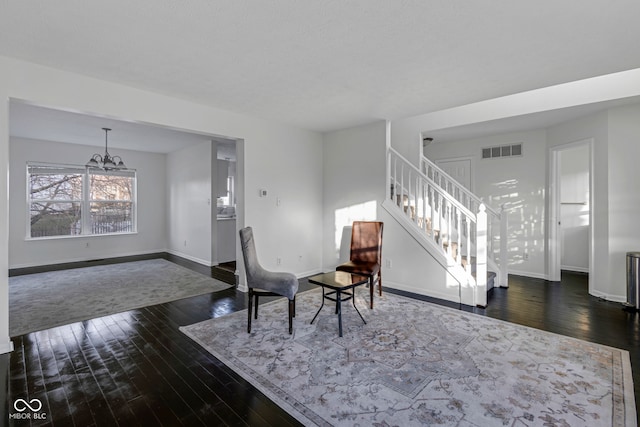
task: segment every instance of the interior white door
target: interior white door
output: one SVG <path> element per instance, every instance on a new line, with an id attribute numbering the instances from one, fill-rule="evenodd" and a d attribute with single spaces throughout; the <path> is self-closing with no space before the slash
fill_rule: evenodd
<path id="1" fill-rule="evenodd" d="M 448 160 L 448 159 L 436 161 L 436 164 L 449 175 L 465 187 L 466 189 L 471 190 L 471 159 L 452 159 Z"/>

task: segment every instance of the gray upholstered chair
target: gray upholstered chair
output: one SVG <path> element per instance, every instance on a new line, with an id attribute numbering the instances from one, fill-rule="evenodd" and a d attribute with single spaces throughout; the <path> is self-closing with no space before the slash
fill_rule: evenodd
<path id="1" fill-rule="evenodd" d="M 299 285 L 297 277 L 293 273 L 267 271 L 260 264 L 257 257 L 253 235 L 253 231 L 251 227 L 245 227 L 239 231 L 240 239 L 243 254 L 248 290 L 249 288 L 248 311 L 248 323 L 247 332 L 251 333 L 252 308 L 253 300 L 255 297 L 255 317 L 257 320 L 258 312 L 258 302 L 259 296 L 284 296 L 288 298 L 289 302 L 289 334 L 292 334 L 293 326 L 293 317 L 295 317 L 295 298 Z"/>

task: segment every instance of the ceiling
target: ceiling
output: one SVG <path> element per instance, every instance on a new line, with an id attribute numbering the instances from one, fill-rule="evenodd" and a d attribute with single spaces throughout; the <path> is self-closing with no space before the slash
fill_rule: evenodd
<path id="1" fill-rule="evenodd" d="M 150 0 L 94 2 L 75 0 L 40 1 L 0 0 L 0 54 L 148 90 L 252 116 L 268 119 L 315 131 L 326 132 L 385 119 L 396 119 L 614 72 L 640 68 L 640 24 L 640 3 L 636 0 L 565 0 L 561 2 L 515 2 L 511 0 L 444 1 L 410 0 L 318 0 L 310 1 L 288 0 L 196 0 L 184 2 Z M 86 127 L 65 131 L 62 125 L 54 131 L 68 142 L 77 138 L 103 140 L 104 118 L 90 118 Z M 27 132 L 24 120 L 46 120 L 58 113 L 27 106 L 19 110 L 12 105 L 11 132 Z M 151 133 L 145 150 L 167 151 L 162 133 L 176 130 L 144 128 Z M 80 126 L 83 118 L 67 112 L 68 122 Z M 118 144 L 117 122 L 109 138 Z M 204 136 L 190 135 L 193 143 Z M 139 124 L 122 122 L 124 128 Z"/>
<path id="2" fill-rule="evenodd" d="M 168 153 L 187 146 L 200 144 L 214 140 L 224 142 L 223 140 L 210 136 L 184 132 L 172 129 L 104 117 L 96 116 L 41 107 L 14 101 L 10 103 L 10 136 L 67 143 L 101 146 L 105 145 L 105 134 L 102 128 L 110 128 L 108 143 L 110 148 L 116 148 L 149 152 Z"/>

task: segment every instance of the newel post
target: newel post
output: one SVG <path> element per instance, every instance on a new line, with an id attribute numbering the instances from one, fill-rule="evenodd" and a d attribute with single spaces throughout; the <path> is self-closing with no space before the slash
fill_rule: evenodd
<path id="1" fill-rule="evenodd" d="M 389 199 L 393 199 L 394 195 L 394 190 L 392 186 L 391 179 L 391 152 L 389 148 L 387 148 L 386 169 L 386 182 L 387 200 Z"/>
<path id="2" fill-rule="evenodd" d="M 500 276 L 499 281 L 499 286 L 507 288 L 508 286 L 508 255 L 507 251 L 508 235 L 508 216 L 507 211 L 504 204 L 501 207 L 500 217 L 501 221 L 500 226 L 500 268 L 499 272 Z"/>
<path id="3" fill-rule="evenodd" d="M 475 305 L 481 307 L 486 307 L 487 303 L 487 216 L 485 204 L 483 202 L 479 207 L 479 211 L 476 216 L 477 221 L 476 228 L 476 278 L 475 301 Z"/>

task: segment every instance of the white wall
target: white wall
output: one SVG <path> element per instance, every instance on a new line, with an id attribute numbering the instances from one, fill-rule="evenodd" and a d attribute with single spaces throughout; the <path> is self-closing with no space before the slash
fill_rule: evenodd
<path id="1" fill-rule="evenodd" d="M 508 118 L 516 118 L 522 115 L 538 113 L 636 96 L 640 94 L 640 69 L 626 71 L 516 94 L 449 109 L 392 121 L 392 146 L 410 159 L 417 159 L 421 141 L 421 133 Z M 623 197 L 629 196 L 634 201 L 636 196 L 628 194 L 629 184 L 614 188 L 609 183 L 609 174 L 612 167 L 618 168 L 618 163 L 609 162 L 609 113 L 605 112 L 574 120 L 547 129 L 547 144 L 549 148 L 586 139 L 594 140 L 594 169 L 592 179 L 592 217 L 593 261 L 590 266 L 589 293 L 613 300 L 624 300 L 624 267 L 620 268 L 623 247 L 629 246 L 622 234 L 616 237 L 610 234 L 609 210 L 619 208 L 609 201 L 611 190 Z M 611 132 L 613 136 L 620 137 L 638 133 L 628 121 L 627 114 L 621 113 L 610 119 L 625 123 Z M 634 175 L 636 168 L 627 168 L 630 157 L 626 157 L 614 177 L 620 181 Z M 616 156 L 623 156 L 624 148 L 631 140 L 622 137 L 617 143 Z M 618 249 L 610 253 L 610 245 L 619 245 Z M 548 161 L 544 173 L 548 174 Z M 621 223 L 630 224 L 628 218 Z M 626 208 L 624 215 L 631 215 Z M 548 224 L 544 229 L 548 236 Z"/>
<path id="2" fill-rule="evenodd" d="M 385 198 L 386 175 L 386 122 L 379 122 L 325 134 L 324 151 L 324 271 L 330 271 L 349 258 L 350 226 L 354 220 L 379 220 L 384 222 L 382 279 L 383 286 L 459 302 L 459 284 L 432 257 L 381 205 Z"/>
<path id="3" fill-rule="evenodd" d="M 118 149 L 117 154 L 126 159 L 128 166 L 137 170 L 137 212 L 138 226 L 135 234 L 93 236 L 66 238 L 27 239 L 27 219 L 28 211 L 27 198 L 26 165 L 28 161 L 83 165 L 90 156 L 96 152 L 96 146 L 91 146 L 17 138 L 11 138 L 10 143 L 9 196 L 9 268 L 17 268 L 148 253 L 166 251 L 165 203 L 165 155 Z"/>
<path id="4" fill-rule="evenodd" d="M 313 138 L 305 137 L 302 131 L 299 135 L 273 132 L 262 135 L 256 140 L 245 140 L 244 164 L 246 181 L 243 189 L 246 208 L 245 225 L 253 227 L 257 252 L 260 261 L 265 268 L 276 271 L 292 271 L 299 277 L 303 277 L 320 272 L 322 265 L 322 215 L 323 211 L 322 194 L 322 139 L 320 135 L 313 134 Z M 260 197 L 259 189 L 267 189 L 267 197 Z M 241 259 L 242 255 L 238 252 L 237 259 Z"/>
<path id="5" fill-rule="evenodd" d="M 9 164 L 9 88 L 4 84 L 0 83 L 0 172 L 0 192 L 0 207 L 0 273 L 0 316 L 0 354 L 12 351 L 14 346 L 9 337 L 9 311 L 8 306 L 9 302 L 8 281 L 9 239 L 9 208 L 8 204 L 9 194 L 8 178 Z M 0 60 L 0 65 L 3 65 Z"/>
<path id="6" fill-rule="evenodd" d="M 377 220 L 380 216 L 381 204 L 385 197 L 385 179 L 386 122 L 379 122 L 372 124 L 324 134 L 324 218 L 323 222 L 324 262 L 325 271 L 335 270 L 336 265 L 347 260 L 349 255 L 350 229 L 344 229 L 351 226 L 353 220 Z M 387 231 L 383 229 L 383 256 L 388 256 L 393 252 L 387 247 L 386 237 Z"/>
<path id="7" fill-rule="evenodd" d="M 609 205 L 608 172 L 609 168 L 608 127 L 608 112 L 600 112 L 553 126 L 547 129 L 547 144 L 550 149 L 555 149 L 581 141 L 593 140 L 593 170 L 591 194 L 592 202 L 592 220 L 591 224 L 593 261 L 589 263 L 589 292 L 593 295 L 615 300 L 620 299 L 620 290 L 616 290 L 612 295 L 610 285 L 609 250 Z M 546 207 L 549 208 L 549 200 Z"/>
<path id="8" fill-rule="evenodd" d="M 212 158 L 215 162 L 211 141 L 169 153 L 166 157 L 166 186 L 167 192 L 166 203 L 168 238 L 168 252 L 194 261 L 209 266 L 213 265 L 212 252 L 212 222 L 215 218 L 215 198 L 212 198 L 212 185 L 216 184 L 215 174 L 212 177 Z"/>
<path id="9" fill-rule="evenodd" d="M 500 135 L 447 144 L 432 144 L 424 151 L 431 159 L 471 155 L 469 149 L 473 144 L 489 146 L 524 140 L 522 163 L 517 161 L 509 167 L 503 167 L 502 159 L 495 160 L 496 167 L 485 168 L 491 161 L 476 160 L 473 172 L 476 192 L 492 203 L 512 199 L 508 205 L 517 209 L 509 214 L 509 233 L 510 273 L 544 278 L 549 276 L 548 265 L 545 261 L 548 244 L 549 227 L 545 214 L 550 206 L 546 196 L 548 187 L 549 150 L 587 140 L 593 141 L 592 213 L 593 262 L 584 261 L 584 252 L 580 261 L 571 261 L 590 268 L 589 293 L 613 301 L 624 301 L 626 297 L 625 259 L 627 251 L 637 251 L 640 246 L 640 227 L 636 224 L 640 207 L 640 197 L 635 180 L 640 149 L 637 142 L 640 137 L 640 103 L 608 110 L 565 122 L 545 129 L 515 134 Z M 529 260 L 522 260 L 522 248 L 529 248 Z"/>
<path id="10" fill-rule="evenodd" d="M 317 133 L 237 114 L 191 102 L 81 75 L 0 56 L 2 75 L 0 82 L 0 162 L 8 172 L 9 139 L 8 130 L 8 100 L 13 98 L 43 106 L 166 126 L 176 129 L 206 134 L 231 137 L 242 141 L 238 151 L 239 160 L 238 169 L 242 187 L 239 192 L 245 199 L 239 205 L 238 226 L 252 225 L 256 233 L 256 242 L 259 254 L 280 254 L 282 266 L 299 275 L 322 269 L 322 136 Z M 8 281 L 6 275 L 0 275 L 0 351 L 7 351 L 11 346 L 8 336 Z M 0 268 L 7 272 L 8 260 L 8 204 L 3 201 L 0 210 Z M 282 203 L 277 207 L 274 198 L 258 198 L 258 189 L 266 186 L 274 197 L 278 195 Z M 6 192 L 6 174 L 0 174 L 0 191 Z M 265 258 L 265 267 L 275 267 L 275 260 L 270 256 Z M 7 194 L 0 193 L 1 200 L 7 200 Z"/>
<path id="11" fill-rule="evenodd" d="M 603 291 L 610 295 L 618 295 L 620 301 L 626 301 L 626 252 L 640 250 L 640 192 L 638 186 L 638 167 L 640 156 L 640 103 L 629 106 L 616 108 L 609 111 L 609 132 L 608 136 L 609 150 L 609 186 L 608 190 L 609 200 L 609 251 L 610 281 L 603 287 Z"/>
<path id="12" fill-rule="evenodd" d="M 434 161 L 458 157 L 470 157 L 472 161 L 472 175 L 474 192 L 488 205 L 498 211 L 504 203 L 508 216 L 508 257 L 509 273 L 541 278 L 545 278 L 545 199 L 546 177 L 546 138 L 544 129 L 533 131 L 512 133 L 461 141 L 429 144 L 424 151 L 425 156 Z M 481 159 L 481 148 L 522 143 L 522 156 Z"/>
<path id="13" fill-rule="evenodd" d="M 515 94 L 406 118 L 394 120 L 392 124 L 392 146 L 408 159 L 414 159 L 422 141 L 421 133 L 426 132 L 427 136 L 430 131 L 486 122 L 561 109 L 569 107 L 586 105 L 636 96 L 640 95 L 640 69 L 630 70 L 562 84 Z"/>

